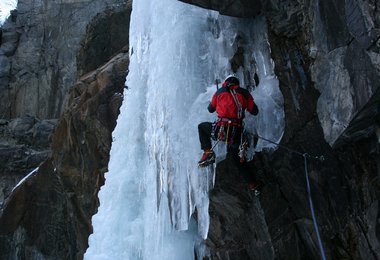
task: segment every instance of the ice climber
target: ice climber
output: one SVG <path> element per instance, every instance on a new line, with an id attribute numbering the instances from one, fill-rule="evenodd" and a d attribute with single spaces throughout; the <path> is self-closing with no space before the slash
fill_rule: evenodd
<path id="1" fill-rule="evenodd" d="M 216 111 L 218 118 L 215 123 L 207 122 L 203 122 L 198 125 L 198 129 L 201 148 L 204 152 L 198 164 L 201 168 L 207 166 L 215 162 L 215 154 L 212 149 L 211 136 L 215 140 L 226 141 L 228 152 L 234 152 L 234 157 L 237 157 L 238 148 L 241 144 L 244 114 L 246 110 L 253 115 L 257 115 L 259 111 L 252 96 L 249 91 L 240 87 L 238 78 L 234 75 L 229 75 L 223 83 L 221 88 L 216 91 L 208 107 L 209 112 L 212 113 Z M 243 161 L 244 157 L 239 159 Z"/>

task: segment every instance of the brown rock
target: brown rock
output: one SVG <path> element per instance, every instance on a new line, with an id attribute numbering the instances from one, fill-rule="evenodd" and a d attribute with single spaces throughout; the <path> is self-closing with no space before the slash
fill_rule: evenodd
<path id="1" fill-rule="evenodd" d="M 71 101 L 60 120 L 52 139 L 52 156 L 44 162 L 36 172 L 16 188 L 6 201 L 3 209 L 0 213 L 0 250 L 3 257 L 10 259 L 27 258 L 81 259 L 87 247 L 88 236 L 92 232 L 91 217 L 96 212 L 98 205 L 97 193 L 100 187 L 104 182 L 104 174 L 107 169 L 112 138 L 111 134 L 115 126 L 121 103 L 128 63 L 128 53 L 124 52 L 117 55 L 110 61 L 98 69 L 85 75 L 71 88 L 70 97 Z"/>

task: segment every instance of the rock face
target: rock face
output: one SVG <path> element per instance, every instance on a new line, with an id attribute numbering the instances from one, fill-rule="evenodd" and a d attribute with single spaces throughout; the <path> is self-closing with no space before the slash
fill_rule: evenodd
<path id="1" fill-rule="evenodd" d="M 1 140 L 0 153 L 16 159 L 4 161 L 9 173 L 3 174 L 14 185 L 21 178 L 21 171 L 31 171 L 44 159 L 38 170 L 32 172 L 7 198 L 0 213 L 0 245 L 1 259 L 81 259 L 87 246 L 87 240 L 92 228 L 90 220 L 98 205 L 97 192 L 103 181 L 103 175 L 107 168 L 111 138 L 122 96 L 124 80 L 128 63 L 127 53 L 123 51 L 107 64 L 93 71 L 123 47 L 124 39 L 119 35 L 126 33 L 117 24 L 129 21 L 130 1 L 23 1 L 19 0 L 19 9 L 1 30 L 0 67 L 1 114 L 5 115 L 0 122 Z M 329 1 L 325 0 L 243 1 L 221 1 L 182 0 L 196 5 L 217 10 L 224 14 L 249 18 L 260 13 L 266 16 L 269 26 L 269 36 L 272 53 L 285 102 L 286 126 L 282 144 L 291 150 L 326 157 L 323 161 L 307 158 L 307 171 L 310 177 L 314 205 L 324 247 L 328 259 L 380 259 L 379 230 L 380 161 L 379 98 L 378 81 L 380 72 L 379 43 L 380 7 L 378 1 L 346 0 Z M 228 158 L 219 164 L 215 188 L 210 194 L 210 231 L 206 243 L 210 251 L 209 259 L 321 259 L 307 198 L 304 157 L 285 149 L 257 153 L 249 167 L 262 184 L 261 195 L 257 197 L 246 189 L 238 167 Z M 54 134 L 51 154 L 45 141 L 54 126 L 48 119 L 62 115 Z M 245 54 L 238 52 L 231 60 L 235 69 L 239 68 L 239 57 Z M 105 31 L 104 24 L 114 32 L 111 42 Z M 11 185 L 7 185 L 2 196 L 9 195 Z M 67 107 L 62 114 L 64 102 Z M 65 94 L 71 85 L 69 95 Z M 20 177 L 13 177 L 18 171 Z M 13 166 L 18 160 L 23 162 Z"/>
<path id="2" fill-rule="evenodd" d="M 241 17 L 252 17 L 259 14 L 261 11 L 262 5 L 260 0 L 234 0 L 230 1 L 208 0 L 178 0 L 180 1 L 203 7 L 203 8 L 215 10 L 224 15 L 227 15 Z"/>
<path id="3" fill-rule="evenodd" d="M 19 0 L 17 10 L 3 26 L 0 50 L 0 103 L 5 105 L 0 106 L 0 114 L 2 118 L 13 118 L 28 114 L 41 118 L 58 118 L 61 114 L 66 101 L 68 88 L 74 84 L 82 72 L 87 72 L 106 62 L 110 57 L 124 46 L 129 34 L 124 32 L 129 26 L 111 26 L 117 24 L 129 24 L 129 15 L 123 12 L 130 8 L 130 1 L 124 0 L 98 0 L 94 1 L 86 0 L 44 1 L 40 0 L 36 1 Z M 90 21 L 99 19 L 99 16 L 109 16 L 104 18 L 113 29 L 105 32 L 95 28 L 92 33 L 87 32 L 88 37 L 96 38 L 96 34 L 101 35 L 107 32 L 107 37 L 100 37 L 107 40 L 100 42 L 90 40 L 95 46 L 89 47 L 99 50 L 97 54 L 97 63 L 92 62 L 91 66 L 86 71 L 82 62 L 88 62 L 80 51 L 82 43 L 84 48 L 88 48 L 88 39 L 84 39 L 86 30 L 92 30 Z M 78 71 L 77 55 L 81 60 Z M 114 42 L 108 49 L 108 41 Z M 114 28 L 123 28 L 118 31 Z"/>
<path id="4" fill-rule="evenodd" d="M 338 0 L 333 2 L 321 0 L 305 1 L 262 1 L 261 11 L 268 21 L 270 43 L 280 85 L 285 100 L 286 126 L 282 144 L 297 152 L 325 156 L 325 161 L 307 159 L 307 168 L 311 181 L 312 195 L 324 247 L 328 259 L 376 259 L 380 258 L 379 231 L 379 188 L 378 176 L 380 172 L 379 117 L 379 28 L 379 3 L 375 1 Z M 258 154 L 250 165 L 252 174 L 256 174 L 262 185 L 261 195 L 257 198 L 250 192 L 241 188 L 244 182 L 237 167 L 228 159 L 218 166 L 217 185 L 210 195 L 210 207 L 211 223 L 207 244 L 210 250 L 210 259 L 320 259 L 320 254 L 310 212 L 306 189 L 304 157 L 285 149 L 278 149 L 277 151 Z M 209 1 L 196 1 L 197 6 L 209 7 Z M 219 1 L 219 5 L 227 5 L 231 1 Z M 240 13 L 231 11 L 232 15 L 240 17 Z"/>
<path id="5" fill-rule="evenodd" d="M 111 134 L 115 126 L 121 103 L 126 73 L 128 66 L 128 52 L 123 52 L 114 57 L 111 61 L 95 71 L 84 75 L 71 89 L 69 98 L 70 104 L 61 118 L 52 139 L 52 155 L 35 171 L 18 186 L 6 200 L 0 215 L 0 248 L 2 259 L 82 259 L 87 246 L 87 239 L 92 230 L 90 219 L 96 211 L 98 206 L 97 193 L 100 187 L 104 182 L 104 174 L 107 170 L 110 149 L 112 140 Z"/>
<path id="6" fill-rule="evenodd" d="M 332 145 L 338 146 L 343 142 L 359 138 L 363 135 L 369 136 L 375 132 L 371 122 L 378 112 L 364 108 L 374 96 L 370 106 L 380 106 L 380 101 L 376 97 L 379 87 L 379 47 L 377 41 L 380 36 L 380 28 L 377 20 L 379 15 L 374 2 L 361 3 L 352 0 L 339 2 L 332 8 L 327 4 L 320 4 L 325 12 L 315 13 L 325 20 L 325 26 L 315 25 L 312 31 L 313 39 L 323 38 L 312 43 L 317 52 L 314 63 L 311 67 L 311 74 L 316 87 L 321 93 L 318 103 L 317 112 L 323 128 L 326 140 Z M 334 32 L 331 28 L 337 28 Z"/>
<path id="7" fill-rule="evenodd" d="M 43 161 L 48 158 L 50 151 L 51 133 L 52 135 L 58 120 L 39 120 L 36 118 L 29 116 L 22 117 L 11 120 L 0 120 L 0 163 L 1 167 L 0 178 L 0 206 L 4 201 L 4 200 L 10 193 L 13 187 L 29 172 L 36 168 Z"/>
<path id="8" fill-rule="evenodd" d="M 124 83 L 128 66 L 128 27 L 131 9 L 131 1 L 18 1 L 18 12 L 14 12 L 0 31 L 0 163 L 0 189 L 0 259 L 82 259 L 87 246 L 87 239 L 92 230 L 90 221 L 98 206 L 97 192 L 103 183 L 103 175 L 107 168 L 111 143 L 111 133 L 115 126 L 123 95 Z M 112 30 L 107 30 L 103 25 Z"/>

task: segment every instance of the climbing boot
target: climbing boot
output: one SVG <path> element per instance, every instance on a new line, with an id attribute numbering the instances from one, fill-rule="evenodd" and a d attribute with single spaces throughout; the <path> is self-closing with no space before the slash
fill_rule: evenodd
<path id="1" fill-rule="evenodd" d="M 248 190 L 252 191 L 256 197 L 257 196 L 260 195 L 259 186 L 258 184 L 251 182 L 249 183 L 248 184 Z"/>
<path id="2" fill-rule="evenodd" d="M 210 149 L 206 150 L 205 150 L 199 162 L 198 161 L 198 166 L 201 167 L 205 167 L 215 162 L 215 154 L 213 150 L 208 150 Z"/>

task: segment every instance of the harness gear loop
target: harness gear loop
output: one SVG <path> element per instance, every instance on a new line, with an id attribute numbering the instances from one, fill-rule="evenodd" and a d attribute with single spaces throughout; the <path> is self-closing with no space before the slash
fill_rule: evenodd
<path id="1" fill-rule="evenodd" d="M 236 133 L 239 129 L 243 127 L 243 124 L 242 119 L 230 118 L 225 118 L 219 117 L 213 124 L 211 136 L 213 140 L 217 141 L 217 144 L 220 141 L 225 142 L 228 149 L 234 142 L 234 137 Z"/>

